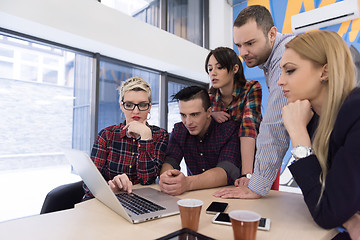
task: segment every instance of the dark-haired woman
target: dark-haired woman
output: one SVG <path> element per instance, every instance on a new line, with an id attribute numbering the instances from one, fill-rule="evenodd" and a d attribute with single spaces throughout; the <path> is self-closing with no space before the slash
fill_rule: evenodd
<path id="1" fill-rule="evenodd" d="M 205 68 L 210 78 L 211 83 L 210 96 L 212 107 L 212 117 L 218 122 L 224 122 L 230 120 L 238 121 L 240 125 L 239 135 L 241 146 L 241 156 L 242 166 L 240 176 L 235 182 L 235 186 L 247 186 L 253 171 L 255 152 L 255 141 L 259 130 L 259 126 L 262 119 L 261 110 L 261 104 L 262 94 L 261 85 L 256 81 L 249 81 L 245 79 L 241 61 L 234 50 L 224 47 L 218 47 L 210 52 L 205 61 Z"/>

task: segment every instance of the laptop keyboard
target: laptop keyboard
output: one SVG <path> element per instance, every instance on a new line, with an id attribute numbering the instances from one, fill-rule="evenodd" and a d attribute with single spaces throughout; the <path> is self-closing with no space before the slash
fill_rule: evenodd
<path id="1" fill-rule="evenodd" d="M 165 208 L 147 200 L 133 193 L 129 194 L 130 193 L 123 193 L 115 194 L 123 206 L 125 208 L 129 210 L 137 215 L 164 210 Z"/>

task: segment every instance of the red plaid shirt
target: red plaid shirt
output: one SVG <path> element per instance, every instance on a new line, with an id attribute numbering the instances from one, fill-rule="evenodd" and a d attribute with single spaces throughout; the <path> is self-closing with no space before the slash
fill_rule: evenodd
<path id="1" fill-rule="evenodd" d="M 231 115 L 232 120 L 240 122 L 239 137 L 249 137 L 256 138 L 259 131 L 260 122 L 262 121 L 261 109 L 262 91 L 260 83 L 256 81 L 246 81 L 245 86 L 241 87 L 235 86 L 233 93 L 233 100 L 226 108 L 221 100 L 221 95 L 218 88 L 214 94 L 210 93 L 211 106 L 213 112 L 221 111 L 225 111 Z"/>
<path id="2" fill-rule="evenodd" d="M 99 134 L 94 143 L 91 154 L 91 158 L 107 182 L 119 174 L 125 173 L 134 185 L 139 183 L 144 185 L 153 183 L 159 174 L 164 159 L 169 137 L 168 133 L 163 129 L 156 126 L 149 126 L 152 132 L 152 140 L 141 140 L 128 137 L 125 130 L 121 129 L 125 126 L 125 123 L 108 127 L 102 130 Z M 91 196 L 86 186 L 85 187 L 86 196 Z"/>

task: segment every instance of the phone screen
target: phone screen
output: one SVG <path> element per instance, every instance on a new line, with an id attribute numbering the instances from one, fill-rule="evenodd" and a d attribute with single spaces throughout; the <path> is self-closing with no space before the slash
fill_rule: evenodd
<path id="1" fill-rule="evenodd" d="M 225 223 L 230 223 L 231 225 L 231 221 L 229 217 L 228 213 L 219 213 L 214 220 L 215 222 L 219 223 L 223 223 L 227 225 L 229 225 Z M 265 218 L 261 218 L 259 222 L 259 228 L 266 228 L 266 223 L 267 219 Z M 269 230 L 267 229 L 266 229 L 264 230 Z"/>
<path id="2" fill-rule="evenodd" d="M 206 210 L 207 213 L 215 214 L 219 212 L 224 212 L 226 209 L 228 205 L 228 203 L 222 202 L 212 202 Z"/>
<path id="3" fill-rule="evenodd" d="M 259 222 L 259 227 L 265 227 L 266 218 L 265 220 L 265 218 L 261 218 Z"/>
<path id="4" fill-rule="evenodd" d="M 216 221 L 225 222 L 226 222 L 230 223 L 231 221 L 228 214 L 226 213 L 221 213 L 217 216 Z"/>

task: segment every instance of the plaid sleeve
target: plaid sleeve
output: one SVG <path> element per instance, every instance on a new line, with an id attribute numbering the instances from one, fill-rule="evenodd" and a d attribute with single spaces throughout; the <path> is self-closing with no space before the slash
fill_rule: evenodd
<path id="1" fill-rule="evenodd" d="M 169 144 L 166 151 L 166 158 L 165 162 L 171 165 L 176 169 L 180 168 L 180 163 L 184 155 L 184 154 L 181 147 L 179 143 L 184 143 L 185 141 L 186 131 L 184 125 L 181 123 L 176 123 L 174 126 L 173 130 L 170 135 Z M 175 167 L 175 163 L 177 164 Z"/>
<path id="2" fill-rule="evenodd" d="M 260 122 L 262 121 L 261 109 L 262 91 L 260 83 L 256 81 L 251 81 L 251 86 L 248 92 L 245 97 L 243 116 L 239 131 L 239 137 L 249 137 L 256 138 L 259 131 Z"/>
<path id="3" fill-rule="evenodd" d="M 226 171 L 228 178 L 228 184 L 232 184 L 240 175 L 240 168 L 241 164 L 240 157 L 240 145 L 239 138 L 237 134 L 238 130 L 238 125 L 233 121 L 229 121 L 221 124 L 221 132 L 223 132 L 222 138 L 224 142 L 219 156 L 218 161 L 217 167 L 221 167 Z"/>
<path id="4" fill-rule="evenodd" d="M 159 173 L 164 160 L 169 138 L 168 133 L 163 129 L 156 127 L 154 127 L 158 129 L 153 130 L 153 138 L 150 140 L 139 140 L 139 157 L 137 163 L 137 175 L 139 179 L 140 184 L 145 185 L 154 183 L 155 180 Z"/>
<path id="5" fill-rule="evenodd" d="M 101 173 L 107 182 L 109 179 L 110 181 L 108 172 L 106 170 L 106 162 L 108 157 L 109 151 L 107 145 L 107 141 L 112 137 L 108 135 L 112 132 L 106 129 L 108 128 L 101 130 L 94 142 L 93 147 L 91 153 L 91 158 L 93 161 L 95 165 Z"/>

